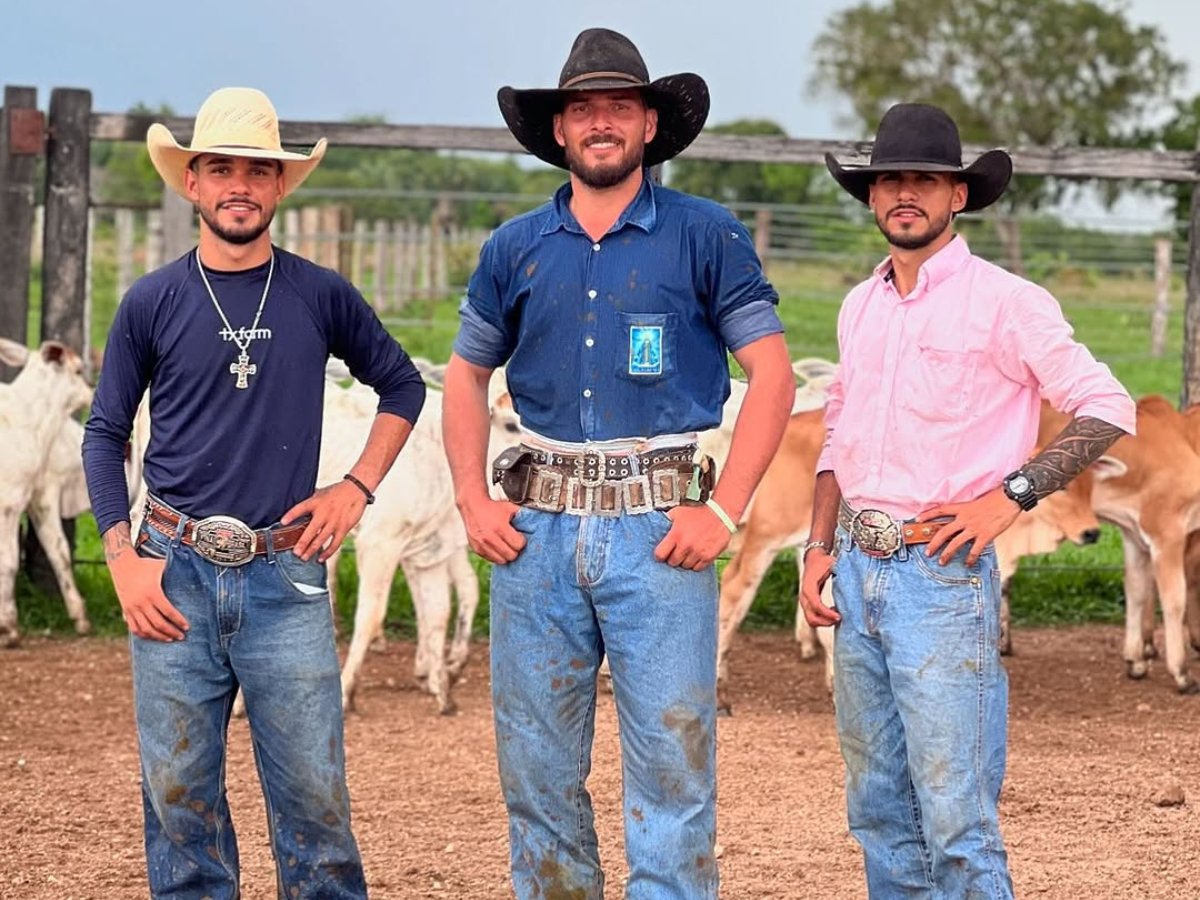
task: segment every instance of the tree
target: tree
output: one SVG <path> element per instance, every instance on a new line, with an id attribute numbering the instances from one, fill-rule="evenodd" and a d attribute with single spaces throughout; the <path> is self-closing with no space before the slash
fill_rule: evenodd
<path id="1" fill-rule="evenodd" d="M 720 162 L 700 160 L 689 160 L 685 158 L 668 164 L 666 170 L 667 180 L 671 187 L 692 194 L 709 197 L 725 204 L 741 202 L 802 204 L 829 197 L 831 182 L 814 167 L 779 163 Z M 770 120 L 742 119 L 708 128 L 712 134 L 787 136 L 782 126 Z"/>
<path id="2" fill-rule="evenodd" d="M 814 73 L 809 87 L 818 92 L 831 92 L 849 99 L 858 124 L 872 130 L 888 107 L 899 101 L 929 102 L 942 107 L 956 120 L 964 141 L 992 145 L 1101 146 L 1126 142 L 1143 125 L 1168 109 L 1172 92 L 1185 68 L 1167 54 L 1165 36 L 1154 26 L 1135 26 L 1126 18 L 1127 4 L 1114 0 L 891 0 L 878 7 L 865 2 L 834 14 L 814 43 Z M 1008 194 L 1007 209 L 1033 209 L 1058 197 L 1063 186 L 1046 179 L 1019 178 Z M 1018 255 L 1014 228 L 1008 238 L 1010 257 Z"/>
<path id="3" fill-rule="evenodd" d="M 1162 128 L 1147 132 L 1141 144 L 1158 147 L 1168 150 L 1195 151 L 1200 134 L 1200 93 L 1190 100 L 1176 102 L 1173 116 Z M 1175 199 L 1175 219 L 1181 236 L 1186 240 L 1194 185 L 1187 183 L 1168 185 L 1168 194 Z"/>

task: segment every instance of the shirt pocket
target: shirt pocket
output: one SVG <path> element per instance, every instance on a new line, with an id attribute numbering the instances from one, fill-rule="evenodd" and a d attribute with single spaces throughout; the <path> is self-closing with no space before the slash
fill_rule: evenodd
<path id="1" fill-rule="evenodd" d="M 650 383 L 658 381 L 676 372 L 677 313 L 634 313 L 618 312 L 617 317 L 618 341 L 617 376 L 639 383 Z"/>
<path id="2" fill-rule="evenodd" d="M 903 405 L 918 418 L 932 422 L 952 422 L 961 420 L 969 413 L 981 352 L 936 347 L 928 344 L 918 344 L 916 354 L 907 367 L 910 374 L 906 388 L 902 389 L 905 400 Z"/>

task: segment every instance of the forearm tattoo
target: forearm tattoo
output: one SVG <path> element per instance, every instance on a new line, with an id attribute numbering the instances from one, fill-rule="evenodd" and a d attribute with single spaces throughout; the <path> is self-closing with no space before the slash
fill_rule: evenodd
<path id="1" fill-rule="evenodd" d="M 1061 489 L 1104 453 L 1117 439 L 1124 435 L 1124 431 L 1116 426 L 1092 417 L 1074 418 L 1049 445 L 1022 468 L 1033 484 L 1035 492 L 1039 499 Z"/>
<path id="2" fill-rule="evenodd" d="M 103 540 L 106 562 L 112 562 L 124 551 L 132 548 L 129 523 L 121 522 L 104 533 Z"/>

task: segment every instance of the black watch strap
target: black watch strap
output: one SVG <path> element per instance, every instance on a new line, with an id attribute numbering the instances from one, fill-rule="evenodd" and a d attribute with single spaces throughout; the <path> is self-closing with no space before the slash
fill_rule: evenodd
<path id="1" fill-rule="evenodd" d="M 1001 484 L 1007 497 L 1015 502 L 1024 511 L 1030 511 L 1038 504 L 1038 498 L 1033 485 L 1032 479 L 1021 470 L 1017 470 L 1006 477 Z"/>

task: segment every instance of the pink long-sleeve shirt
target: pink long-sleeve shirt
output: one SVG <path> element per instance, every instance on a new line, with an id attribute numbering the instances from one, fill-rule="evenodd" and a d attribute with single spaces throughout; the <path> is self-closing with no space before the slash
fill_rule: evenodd
<path id="1" fill-rule="evenodd" d="M 1056 300 L 1045 289 L 972 255 L 965 240 L 959 235 L 922 265 L 913 291 L 904 298 L 897 293 L 887 259 L 845 298 L 838 320 L 839 370 L 828 391 L 825 412 L 827 434 L 817 471 L 833 470 L 846 503 L 857 509 L 874 507 L 903 520 L 940 503 L 972 501 L 992 489 L 1029 458 L 1036 445 L 1041 397 L 1063 413 L 1099 418 L 1131 434 L 1135 431 L 1135 405 L 1124 387 L 1077 341 Z"/>

